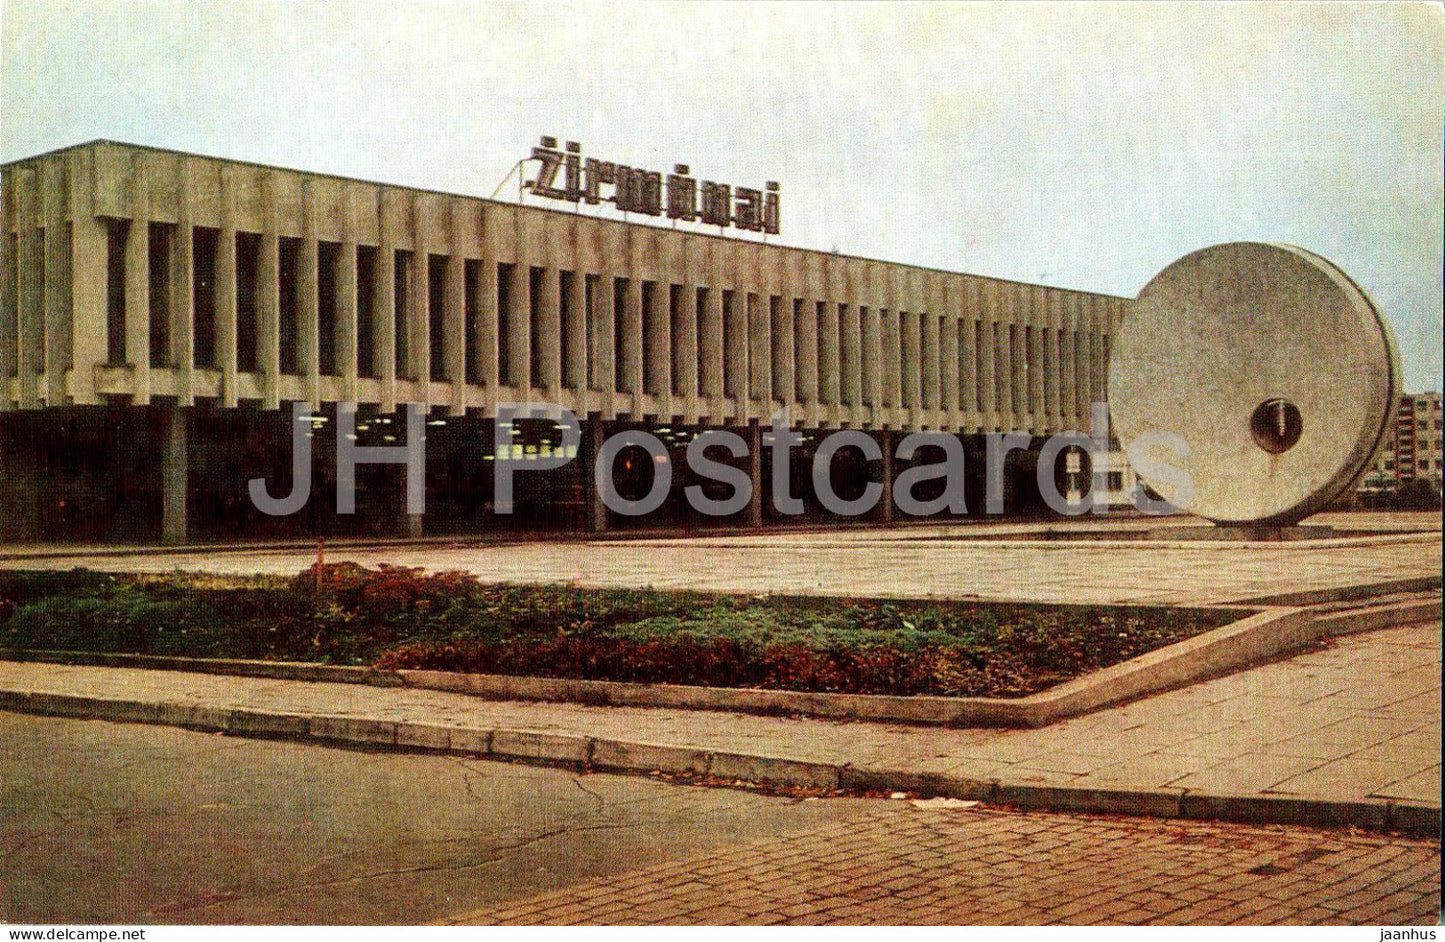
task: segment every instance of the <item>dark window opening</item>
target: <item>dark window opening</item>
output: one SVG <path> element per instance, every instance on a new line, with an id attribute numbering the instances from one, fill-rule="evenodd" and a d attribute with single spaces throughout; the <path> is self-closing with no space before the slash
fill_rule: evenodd
<path id="1" fill-rule="evenodd" d="M 216 280 L 217 256 L 220 234 L 215 228 L 194 227 L 192 231 L 193 265 L 192 293 L 193 315 L 193 359 L 196 367 L 213 369 L 217 367 L 217 287 Z"/>
<path id="2" fill-rule="evenodd" d="M 124 220 L 108 219 L 106 223 L 107 247 L 107 296 L 106 300 L 107 332 L 107 365 L 122 365 L 126 362 L 125 349 L 126 330 L 125 309 L 125 249 L 130 223 Z M 13 244 L 9 247 L 13 251 Z"/>
<path id="3" fill-rule="evenodd" d="M 150 366 L 163 367 L 170 365 L 170 249 L 171 233 L 169 225 L 151 223 L 148 229 Z"/>
<path id="4" fill-rule="evenodd" d="M 614 316 L 613 320 L 614 342 L 613 368 L 614 372 L 614 388 L 620 392 L 633 392 L 628 382 L 624 363 L 630 346 L 626 344 L 627 294 L 629 280 L 624 278 L 615 278 L 613 284 Z"/>
<path id="5" fill-rule="evenodd" d="M 339 374 L 338 361 L 339 337 L 339 289 L 341 254 L 342 248 L 338 243 L 324 242 L 318 243 L 318 348 L 318 371 L 321 375 L 334 376 Z"/>
<path id="6" fill-rule="evenodd" d="M 356 339 L 358 376 L 375 379 L 379 372 L 376 357 L 376 286 L 375 282 L 379 250 L 370 246 L 357 246 L 357 284 L 356 288 L 357 308 Z"/>
<path id="7" fill-rule="evenodd" d="M 684 395 L 687 391 L 684 387 L 684 364 L 680 355 L 686 315 L 685 303 L 686 299 L 686 286 L 674 284 L 669 286 L 668 332 L 671 346 L 669 386 L 675 395 Z M 694 355 L 693 362 L 697 361 Z"/>
<path id="8" fill-rule="evenodd" d="M 511 360 L 511 351 L 512 309 L 514 266 L 507 263 L 498 263 L 497 268 L 496 291 L 498 376 L 500 385 L 513 386 L 517 385 Z"/>
<path id="9" fill-rule="evenodd" d="M 559 309 L 560 335 L 558 339 L 558 347 L 561 364 L 562 384 L 565 388 L 578 389 L 586 378 L 578 379 L 576 366 L 573 362 L 573 340 L 576 320 L 580 313 L 574 309 L 573 293 L 575 289 L 576 273 L 562 270 L 559 274 Z"/>
<path id="10" fill-rule="evenodd" d="M 784 328 L 782 298 L 775 295 L 769 297 L 769 335 L 771 339 L 771 397 L 775 399 L 786 399 L 786 390 L 782 387 L 785 369 L 783 358 L 784 353 L 782 339 Z"/>
<path id="11" fill-rule="evenodd" d="M 533 388 L 545 388 L 547 384 L 542 347 L 543 339 L 542 335 L 543 327 L 541 313 L 542 295 L 547 269 L 533 266 L 529 271 L 529 300 L 528 313 L 529 323 L 528 330 L 530 353 L 530 383 Z"/>
<path id="12" fill-rule="evenodd" d="M 280 373 L 285 374 L 299 374 L 299 269 L 301 262 L 301 239 L 282 237 L 279 241 L 280 272 L 279 283 L 279 323 Z"/>
<path id="13" fill-rule="evenodd" d="M 1053 414 L 1056 395 L 1054 352 L 1054 341 L 1052 335 L 1052 328 L 1042 326 L 1040 338 L 1042 358 L 1041 371 L 1041 383 L 1044 411 Z"/>
<path id="14" fill-rule="evenodd" d="M 736 306 L 736 294 L 733 290 L 723 289 L 722 294 L 723 324 L 723 335 L 722 354 L 724 395 L 730 397 L 742 395 L 739 386 L 734 351 L 738 349 L 737 343 L 738 321 Z"/>
<path id="15" fill-rule="evenodd" d="M 395 250 L 394 278 L 393 339 L 395 376 L 409 381 L 415 378 L 411 369 L 410 351 L 411 339 L 408 328 L 408 312 L 410 304 L 410 268 L 412 261 L 412 253 L 404 250 Z"/>
<path id="16" fill-rule="evenodd" d="M 640 343 L 644 394 L 658 394 L 661 383 L 654 364 L 654 330 L 658 315 L 656 298 L 657 292 L 657 283 L 652 281 L 642 281 L 641 288 L 642 317 Z"/>
<path id="17" fill-rule="evenodd" d="M 258 331 L 258 290 L 260 263 L 261 235 L 242 233 L 237 235 L 236 257 L 237 261 L 237 301 L 236 358 L 238 371 L 250 373 L 257 371 Z"/>
<path id="18" fill-rule="evenodd" d="M 699 287 L 696 291 L 695 300 L 696 304 L 695 308 L 694 335 L 697 339 L 698 348 L 697 353 L 697 360 L 699 367 L 696 371 L 696 394 L 700 396 L 704 394 L 705 386 L 705 375 L 703 339 L 705 335 L 704 326 L 709 298 L 709 288 Z"/>
<path id="19" fill-rule="evenodd" d="M 463 286 L 464 300 L 463 323 L 464 337 L 464 364 L 465 382 L 473 384 L 481 384 L 481 356 L 478 332 L 478 301 L 480 289 L 482 261 L 469 259 L 464 261 Z"/>
<path id="20" fill-rule="evenodd" d="M 815 344 L 814 351 L 816 367 L 816 401 L 821 402 L 826 401 L 826 390 L 828 379 L 828 364 L 826 354 L 828 339 L 828 333 L 826 309 L 826 302 L 818 301 L 815 305 Z"/>
<path id="21" fill-rule="evenodd" d="M 1010 324 L 1008 332 L 1009 353 L 1008 357 L 1010 380 L 1009 387 L 1011 408 L 1016 413 L 1021 411 L 1020 394 L 1020 381 L 1025 378 L 1020 368 L 1017 325 Z M 1026 359 L 1023 365 L 1026 369 L 1027 364 Z"/>
<path id="22" fill-rule="evenodd" d="M 444 255 L 427 255 L 427 262 L 429 363 L 430 367 L 430 379 L 437 381 L 450 381 L 454 379 L 449 370 L 447 360 L 447 318 L 450 313 L 447 309 L 447 281 L 449 260 Z"/>
<path id="23" fill-rule="evenodd" d="M 802 362 L 806 348 L 805 311 L 805 301 L 801 299 L 793 299 L 793 349 L 797 362 Z M 794 368 L 794 398 L 800 401 L 807 401 L 811 398 L 810 391 L 806 389 L 805 380 L 802 369 Z"/>
<path id="24" fill-rule="evenodd" d="M 586 275 L 584 282 L 584 301 L 586 328 L 586 348 L 584 353 L 586 364 L 586 381 L 589 389 L 598 390 L 602 388 L 596 361 L 596 333 L 598 285 L 600 275 Z"/>

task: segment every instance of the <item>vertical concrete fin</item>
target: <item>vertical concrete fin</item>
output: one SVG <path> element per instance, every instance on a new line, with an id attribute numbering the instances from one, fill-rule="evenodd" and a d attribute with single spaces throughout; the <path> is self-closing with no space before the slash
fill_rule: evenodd
<path id="1" fill-rule="evenodd" d="M 219 230 L 215 270 L 216 354 L 221 374 L 221 401 L 224 408 L 235 408 L 238 403 L 238 290 L 236 200 L 236 167 L 222 163 L 219 168 Z"/>

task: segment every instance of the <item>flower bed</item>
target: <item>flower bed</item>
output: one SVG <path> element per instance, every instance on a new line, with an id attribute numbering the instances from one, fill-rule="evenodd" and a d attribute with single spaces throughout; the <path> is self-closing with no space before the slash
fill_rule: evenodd
<path id="1" fill-rule="evenodd" d="M 970 602 L 725 595 L 670 591 L 586 589 L 559 585 L 491 585 L 459 572 L 431 574 L 400 567 L 370 569 L 345 563 L 310 569 L 291 580 L 270 577 L 234 578 L 183 575 L 115 576 L 79 570 L 63 573 L 0 573 L 0 646 L 236 658 L 258 658 L 582 679 L 898 695 L 1023 696 L 1216 627 L 1232 617 L 1215 611 L 1150 607 L 1010 605 Z"/>

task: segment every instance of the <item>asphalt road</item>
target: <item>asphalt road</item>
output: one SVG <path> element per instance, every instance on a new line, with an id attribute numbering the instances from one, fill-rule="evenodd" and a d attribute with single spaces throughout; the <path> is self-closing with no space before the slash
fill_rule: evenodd
<path id="1" fill-rule="evenodd" d="M 0 920 L 15 923 L 423 923 L 681 857 L 705 855 L 739 841 L 813 827 L 849 805 L 868 803 L 854 798 L 806 802 L 730 790 L 683 786 L 644 777 L 570 774 L 561 770 L 412 754 L 388 754 L 210 735 L 170 728 L 0 713 Z"/>
<path id="2" fill-rule="evenodd" d="M 1016 812 L 962 803 L 845 798 L 803 800 L 627 777 L 414 754 L 355 751 L 301 743 L 233 738 L 162 727 L 0 713 L 0 921 L 49 924 L 218 923 L 410 924 L 436 921 L 482 923 L 849 923 L 1034 924 L 1053 923 L 1436 924 L 1440 909 L 1440 844 L 1353 832 L 1137 818 Z"/>

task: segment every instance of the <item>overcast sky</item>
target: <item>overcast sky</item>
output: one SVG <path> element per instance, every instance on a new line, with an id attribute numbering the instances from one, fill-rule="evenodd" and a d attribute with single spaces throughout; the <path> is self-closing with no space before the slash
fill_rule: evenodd
<path id="1" fill-rule="evenodd" d="M 1410 389 L 1441 389 L 1442 159 L 1445 17 L 1440 4 L 982 4 L 966 5 L 624 4 L 512 5 L 465 2 L 242 0 L 0 0 L 0 160 L 101 137 L 486 197 L 543 133 L 580 141 L 586 154 L 665 171 L 684 161 L 700 176 L 740 185 L 782 182 L 782 243 L 1129 296 L 1180 254 L 1221 241 L 1253 240 L 1295 243 L 1335 261 L 1368 290 L 1395 326 Z"/>

